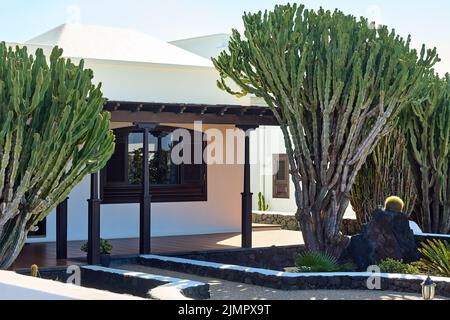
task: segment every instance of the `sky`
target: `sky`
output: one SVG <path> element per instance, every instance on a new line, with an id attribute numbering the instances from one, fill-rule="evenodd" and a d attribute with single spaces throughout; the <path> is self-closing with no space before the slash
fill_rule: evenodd
<path id="1" fill-rule="evenodd" d="M 111 0 L 0 0 L 0 41 L 23 42 L 37 35 L 66 22 L 136 29 L 166 41 L 216 33 L 229 33 L 232 28 L 242 29 L 242 13 L 247 12 L 255 12 L 261 10 L 272 9 L 275 5 L 290 2 L 278 0 Z M 426 1 L 408 0 L 298 0 L 309 8 L 317 9 L 322 6 L 327 9 L 338 8 L 346 13 L 368 17 L 372 20 L 396 29 L 401 36 L 412 35 L 414 46 L 419 47 L 424 43 L 429 47 L 437 47 L 442 60 L 437 68 L 440 73 L 450 72 L 450 38 L 449 33 L 450 11 L 450 0 L 430 0 Z"/>

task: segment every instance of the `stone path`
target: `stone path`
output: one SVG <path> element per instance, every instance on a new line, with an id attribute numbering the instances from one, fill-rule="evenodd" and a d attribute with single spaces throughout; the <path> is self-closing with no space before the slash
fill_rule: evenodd
<path id="1" fill-rule="evenodd" d="M 122 266 L 121 269 L 152 274 L 192 280 L 210 284 L 211 296 L 211 300 L 422 300 L 420 293 L 416 294 L 377 291 L 325 290 L 303 291 L 285 291 L 268 288 L 252 285 L 243 284 L 216 279 L 203 277 L 147 267 L 133 265 L 131 266 Z"/>

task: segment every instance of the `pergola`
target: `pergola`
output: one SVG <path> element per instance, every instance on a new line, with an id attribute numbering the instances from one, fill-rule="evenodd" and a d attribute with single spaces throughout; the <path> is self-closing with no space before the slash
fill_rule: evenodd
<path id="1" fill-rule="evenodd" d="M 142 194 L 140 200 L 140 254 L 151 254 L 151 224 L 152 196 L 150 192 L 148 150 L 148 132 L 159 124 L 166 123 L 188 124 L 200 121 L 204 124 L 211 124 L 234 125 L 238 128 L 246 131 L 258 128 L 260 126 L 277 126 L 278 124 L 271 110 L 265 107 L 250 106 L 162 103 L 129 102 L 121 101 L 106 101 L 105 110 L 111 112 L 111 122 L 120 122 L 133 123 L 144 131 L 144 157 Z M 91 177 L 90 199 L 88 199 L 88 263 L 93 265 L 100 264 L 100 217 L 102 200 L 100 199 L 99 182 L 99 173 L 93 173 Z M 252 248 L 252 195 L 250 185 L 251 180 L 250 159 L 250 137 L 246 134 L 245 141 L 245 157 L 242 202 L 242 248 Z M 56 234 L 57 242 L 57 259 L 67 259 L 67 199 L 57 207 L 57 230 Z"/>

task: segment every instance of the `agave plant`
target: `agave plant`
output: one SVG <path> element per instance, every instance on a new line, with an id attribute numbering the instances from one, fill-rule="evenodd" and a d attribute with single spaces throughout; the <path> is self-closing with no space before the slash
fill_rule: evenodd
<path id="1" fill-rule="evenodd" d="M 450 277 L 450 245 L 447 241 L 435 240 L 428 240 L 427 243 L 422 243 L 419 251 L 424 257 L 416 264 L 421 270 L 425 272 L 429 272 L 434 275 L 439 276 Z"/>
<path id="2" fill-rule="evenodd" d="M 348 272 L 353 270 L 354 266 L 349 263 L 343 264 L 339 264 L 338 259 L 332 255 L 328 253 L 320 252 L 308 252 L 301 254 L 297 257 L 296 264 L 299 272 Z"/>

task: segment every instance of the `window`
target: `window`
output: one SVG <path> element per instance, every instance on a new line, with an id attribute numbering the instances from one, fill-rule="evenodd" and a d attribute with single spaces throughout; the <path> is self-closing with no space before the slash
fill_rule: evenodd
<path id="1" fill-rule="evenodd" d="M 273 198 L 290 199 L 290 174 L 289 163 L 288 158 L 286 154 L 278 154 L 273 156 Z"/>
<path id="2" fill-rule="evenodd" d="M 178 128 L 166 127 L 159 127 L 149 133 L 149 165 L 150 189 L 153 202 L 207 201 L 207 164 L 186 164 L 176 165 L 171 160 L 172 149 L 180 142 L 174 140 L 173 131 Z M 102 197 L 104 203 L 139 203 L 142 190 L 143 145 L 144 134 L 140 129 L 134 128 L 119 129 L 115 130 L 116 140 L 116 151 L 102 172 Z M 195 148 L 194 132 L 190 130 L 191 136 L 191 154 L 194 159 L 194 152 L 203 152 L 205 144 L 202 140 L 200 148 Z"/>

